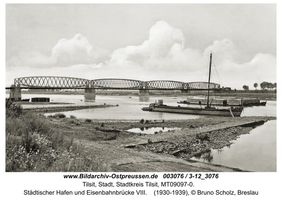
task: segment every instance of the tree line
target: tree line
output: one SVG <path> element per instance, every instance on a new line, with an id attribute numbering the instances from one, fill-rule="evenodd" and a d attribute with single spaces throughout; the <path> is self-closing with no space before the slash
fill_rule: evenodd
<path id="1" fill-rule="evenodd" d="M 269 90 L 267 89 L 275 90 L 276 88 L 276 82 L 274 83 L 263 81 L 264 82 L 260 83 L 260 88 L 263 90 Z M 241 87 L 245 90 L 249 90 L 249 86 L 248 85 L 244 85 Z M 253 85 L 256 90 L 258 87 L 258 83 L 254 83 Z"/>

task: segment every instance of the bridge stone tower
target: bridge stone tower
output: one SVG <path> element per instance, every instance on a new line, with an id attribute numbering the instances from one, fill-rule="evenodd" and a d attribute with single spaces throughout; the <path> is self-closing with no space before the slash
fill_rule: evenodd
<path id="1" fill-rule="evenodd" d="M 9 98 L 14 101 L 20 101 L 21 99 L 21 89 L 19 85 L 11 85 L 10 94 Z"/>
<path id="2" fill-rule="evenodd" d="M 149 94 L 149 90 L 145 90 L 147 89 L 141 90 L 140 88 L 139 93 L 139 101 L 142 102 L 148 102 L 150 98 Z"/>
<path id="3" fill-rule="evenodd" d="M 189 93 L 189 83 L 183 83 L 182 86 L 181 93 L 185 94 Z"/>
<path id="4" fill-rule="evenodd" d="M 140 82 L 141 86 L 139 90 L 139 100 L 142 101 L 148 101 L 149 99 L 149 93 L 148 86 L 146 82 L 141 82 L 141 84 Z"/>
<path id="5" fill-rule="evenodd" d="M 96 91 L 93 85 L 91 84 L 89 85 L 85 88 L 84 98 L 85 102 L 91 102 L 95 101 L 96 97 Z"/>

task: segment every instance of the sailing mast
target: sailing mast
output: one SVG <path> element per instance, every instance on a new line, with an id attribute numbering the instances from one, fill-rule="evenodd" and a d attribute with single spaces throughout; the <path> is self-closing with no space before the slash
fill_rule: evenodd
<path id="1" fill-rule="evenodd" d="M 212 53 L 210 53 L 210 58 L 209 67 L 209 71 L 208 84 L 208 88 L 207 103 L 207 108 L 209 108 L 210 107 L 209 100 L 210 84 L 210 80 L 211 72 L 212 58 Z"/>

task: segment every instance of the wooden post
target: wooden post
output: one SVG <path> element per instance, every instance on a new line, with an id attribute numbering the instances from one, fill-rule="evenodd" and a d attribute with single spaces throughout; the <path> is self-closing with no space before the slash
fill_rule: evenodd
<path id="1" fill-rule="evenodd" d="M 210 58 L 209 67 L 209 71 L 208 84 L 208 88 L 207 103 L 207 107 L 210 107 L 209 100 L 209 96 L 210 90 L 209 92 L 210 88 L 210 82 L 211 72 L 212 58 L 212 53 L 210 53 Z"/>

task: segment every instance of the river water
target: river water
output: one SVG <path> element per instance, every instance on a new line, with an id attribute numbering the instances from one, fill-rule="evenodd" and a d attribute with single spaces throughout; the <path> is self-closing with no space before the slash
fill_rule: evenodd
<path id="1" fill-rule="evenodd" d="M 84 95 L 51 95 L 23 94 L 23 98 L 39 97 L 41 96 L 50 97 L 51 102 L 62 102 L 73 103 L 77 105 L 94 104 L 110 104 L 114 105 L 118 104 L 119 106 L 115 107 L 88 109 L 63 112 L 66 116 L 74 115 L 78 118 L 108 120 L 138 120 L 142 119 L 149 120 L 164 120 L 187 119 L 193 119 L 201 117 L 196 115 L 175 114 L 171 113 L 147 112 L 141 110 L 142 107 L 150 105 L 148 104 L 156 101 L 159 99 L 163 99 L 164 103 L 168 105 L 178 105 L 177 101 L 185 100 L 187 97 L 183 96 L 173 97 L 163 97 L 152 96 L 148 99 L 141 99 L 137 96 L 101 96 L 97 95 L 95 102 L 90 103 L 84 102 Z M 231 146 L 218 150 L 213 150 L 207 155 L 203 155 L 199 158 L 194 158 L 197 160 L 238 168 L 245 170 L 256 171 L 276 171 L 276 120 L 272 120 L 252 130 L 249 134 L 240 136 Z M 241 115 L 242 116 L 276 116 L 276 101 L 268 101 L 266 106 L 245 107 Z M 23 107 L 29 107 L 35 105 L 26 105 Z"/>
<path id="2" fill-rule="evenodd" d="M 250 134 L 242 135 L 229 147 L 225 147 L 219 150 L 212 149 L 211 152 L 204 154 L 197 158 L 193 158 L 193 160 L 197 160 L 205 162 L 238 168 L 245 170 L 252 171 L 276 171 L 276 120 L 272 120 L 267 122 L 263 125 L 256 128 L 251 131 Z"/>
<path id="3" fill-rule="evenodd" d="M 178 105 L 177 102 L 188 98 L 186 96 L 168 97 L 164 97 L 152 96 L 148 99 L 141 99 L 137 96 L 103 96 L 97 95 L 95 102 L 84 102 L 84 95 L 63 95 L 23 94 L 21 98 L 42 97 L 50 97 L 50 102 L 60 102 L 73 103 L 76 105 L 95 104 L 100 105 L 104 103 L 114 105 L 120 105 L 117 107 L 113 107 L 101 108 L 78 110 L 73 111 L 63 112 L 67 116 L 73 115 L 79 118 L 97 119 L 106 120 L 138 120 L 142 119 L 157 120 L 190 119 L 198 118 L 200 116 L 193 115 L 177 114 L 171 113 L 149 112 L 145 112 L 141 110 L 141 108 L 149 105 L 149 103 L 157 101 L 159 99 L 163 99 L 164 103 L 168 105 Z M 266 106 L 244 108 L 241 116 L 276 116 L 276 101 L 268 101 Z M 24 105 L 24 107 L 33 107 L 35 106 L 40 107 L 45 106 L 43 105 Z M 59 105 L 44 105 L 46 106 L 57 106 Z"/>

